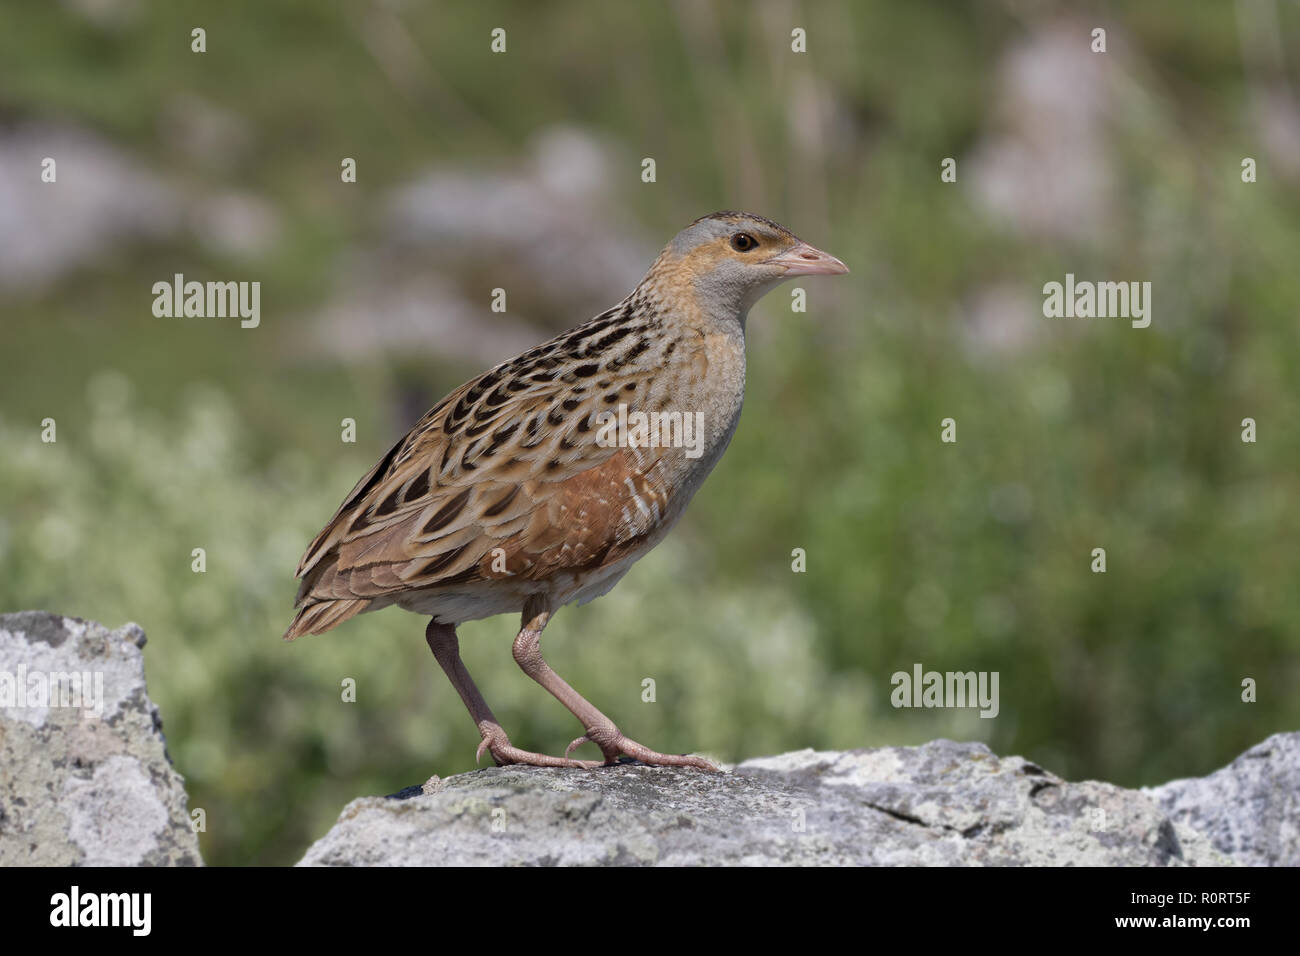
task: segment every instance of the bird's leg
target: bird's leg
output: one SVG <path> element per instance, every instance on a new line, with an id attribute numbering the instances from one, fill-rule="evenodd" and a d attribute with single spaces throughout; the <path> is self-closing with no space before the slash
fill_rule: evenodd
<path id="1" fill-rule="evenodd" d="M 544 661 L 540 648 L 541 635 L 551 613 L 539 599 L 530 599 L 525 605 L 521 629 L 513 644 L 513 656 L 523 671 L 546 689 L 581 721 L 586 732 L 567 746 L 566 756 L 582 743 L 590 740 L 599 747 L 607 764 L 614 764 L 621 754 L 651 765 L 680 766 L 716 771 L 716 767 L 702 758 L 686 755 L 668 755 L 656 752 L 624 736 L 613 722 L 579 694 Z"/>
<path id="2" fill-rule="evenodd" d="M 426 639 L 434 656 L 467 707 L 478 728 L 482 738 L 476 756 L 476 762 L 485 750 L 490 752 L 496 765 L 520 764 L 587 769 L 600 766 L 599 762 L 562 758 L 520 750 L 511 745 L 507 736 L 465 667 L 459 653 L 459 644 L 454 625 L 431 622 L 426 629 Z"/>

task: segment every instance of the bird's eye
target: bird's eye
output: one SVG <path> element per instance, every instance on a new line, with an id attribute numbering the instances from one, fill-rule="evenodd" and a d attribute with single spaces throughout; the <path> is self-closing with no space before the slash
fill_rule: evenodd
<path id="1" fill-rule="evenodd" d="M 757 240 L 749 234 L 741 232 L 733 235 L 730 242 L 732 248 L 739 252 L 746 252 L 750 251 L 758 246 Z"/>

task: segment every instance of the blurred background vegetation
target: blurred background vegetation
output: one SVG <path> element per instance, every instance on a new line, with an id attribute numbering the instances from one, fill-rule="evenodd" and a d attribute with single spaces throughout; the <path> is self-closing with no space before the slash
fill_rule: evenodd
<path id="1" fill-rule="evenodd" d="M 675 533 L 604 600 L 559 614 L 546 639 L 552 665 L 635 738 L 666 751 L 697 750 L 730 760 L 791 749 L 911 744 L 944 735 L 1030 756 L 1066 776 L 1140 785 L 1209 772 L 1270 733 L 1300 727 L 1298 340 L 1300 297 L 1300 7 L 1276 2 L 713 3 L 281 2 L 220 4 L 75 0 L 0 7 L 0 611 L 39 608 L 146 628 L 149 690 L 161 707 L 171 755 L 208 822 L 202 849 L 210 864 L 292 863 L 350 799 L 473 768 L 477 733 L 422 641 L 423 621 L 394 609 L 357 619 L 327 635 L 284 645 L 298 556 L 353 483 L 428 406 L 468 376 L 614 303 L 679 227 L 720 207 L 767 214 L 852 265 L 843 280 L 807 282 L 808 313 L 793 313 L 784 288 L 752 313 L 747 408 L 732 448 Z M 464 657 L 517 746 L 556 753 L 578 732 L 569 714 L 517 670 L 508 651 L 517 621 L 500 617 L 462 628 Z M 1120 319 L 1044 319 L 1041 286 L 1070 272 L 1081 278 L 1153 282 L 1153 325 L 1140 331 Z M 931 669 L 1000 671 L 1001 714 L 890 708 L 890 675 L 918 662 Z M 262 282 L 261 327 L 244 331 L 235 320 L 154 318 L 152 283 L 187 278 Z M 38 181 L 42 157 L 57 158 L 57 185 Z M 1107 574 L 1089 572 L 1093 547 L 1107 549 Z M 958 443 L 938 441 L 944 417 L 957 420 Z M 488 52 L 494 27 L 507 30 L 507 53 Z M 508 289 L 509 312 L 489 311 L 496 286 Z M 340 182 L 342 158 L 357 159 L 358 182 Z M 807 549 L 807 573 L 791 573 L 791 549 Z M 1258 703 L 1240 701 L 1245 677 L 1259 680 Z M 1095 26 L 1107 29 L 1107 53 L 1089 52 Z M 1258 420 L 1258 443 L 1240 441 L 1244 417 Z M 1241 182 L 1242 158 L 1258 161 L 1258 183 Z M 207 53 L 190 52 L 194 26 L 207 29 Z M 939 181 L 943 158 L 957 159 L 957 183 Z M 792 28 L 807 29 L 807 53 L 791 52 Z M 57 444 L 40 442 L 45 417 L 57 419 Z M 642 158 L 656 159 L 657 183 L 640 181 Z M 657 679 L 657 703 L 640 701 L 645 676 Z M 191 572 L 193 548 L 206 548 L 207 573 Z M 347 417 L 359 423 L 355 445 L 339 440 Z M 357 680 L 357 703 L 339 700 L 346 677 Z"/>

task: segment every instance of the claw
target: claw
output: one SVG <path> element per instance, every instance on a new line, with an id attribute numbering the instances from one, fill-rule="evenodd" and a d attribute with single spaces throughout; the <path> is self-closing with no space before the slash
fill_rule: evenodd
<path id="1" fill-rule="evenodd" d="M 485 736 L 481 741 L 477 749 L 476 756 L 476 765 L 480 763 L 482 755 L 489 748 L 489 739 Z"/>
<path id="2" fill-rule="evenodd" d="M 564 754 L 566 758 L 578 747 L 591 739 L 589 733 L 585 733 L 574 740 L 566 747 Z"/>

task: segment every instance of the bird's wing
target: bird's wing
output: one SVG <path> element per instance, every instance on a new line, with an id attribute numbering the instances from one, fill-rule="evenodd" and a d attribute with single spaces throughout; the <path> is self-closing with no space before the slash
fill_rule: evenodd
<path id="1" fill-rule="evenodd" d="M 300 561 L 297 607 L 321 601 L 376 597 L 393 592 L 498 578 L 506 574 L 538 579 L 558 570 L 591 568 L 616 559 L 630 542 L 650 532 L 667 511 L 668 483 L 662 474 L 662 449 L 621 447 L 596 441 L 600 413 L 624 403 L 634 411 L 648 392 L 643 362 L 583 361 L 584 354 L 607 354 L 611 334 L 630 339 L 624 357 L 641 347 L 636 336 L 621 332 L 610 313 L 497 367 L 457 389 L 434 408 L 358 483 Z"/>

